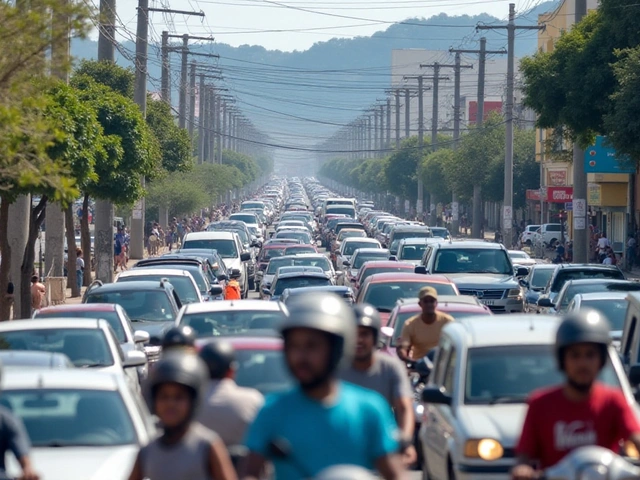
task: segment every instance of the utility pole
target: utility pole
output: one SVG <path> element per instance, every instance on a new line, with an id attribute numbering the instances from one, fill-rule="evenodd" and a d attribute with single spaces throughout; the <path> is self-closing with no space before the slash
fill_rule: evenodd
<path id="1" fill-rule="evenodd" d="M 112 202 L 106 200 L 96 199 L 95 206 L 95 229 L 94 252 L 96 260 L 96 278 L 101 281 L 107 283 L 112 281 L 114 253 L 113 219 L 114 215 Z M 116 0 L 100 0 L 100 18 L 102 22 L 99 29 L 98 50 L 98 60 L 115 63 L 115 30 Z M 89 212 L 83 212 L 86 216 Z"/>
<path id="2" fill-rule="evenodd" d="M 366 119 L 367 127 L 367 151 L 368 149 L 367 156 L 369 158 L 373 158 L 373 154 L 372 143 L 373 143 L 372 122 L 371 115 L 367 115 L 367 121 Z"/>
<path id="3" fill-rule="evenodd" d="M 476 124 L 479 130 L 481 128 L 484 120 L 485 75 L 486 67 L 486 54 L 492 54 L 499 55 L 508 53 L 506 50 L 497 50 L 487 51 L 486 46 L 486 37 L 480 39 L 480 50 L 450 49 L 450 52 L 458 54 L 466 53 L 471 54 L 478 54 L 478 74 L 477 97 L 477 109 Z M 474 185 L 473 194 L 473 209 L 471 234 L 473 238 L 480 238 L 482 226 L 482 194 L 481 185 Z M 455 223 L 456 214 L 454 209 L 453 214 Z"/>
<path id="4" fill-rule="evenodd" d="M 405 131 L 405 138 L 409 138 L 411 136 L 410 125 L 410 117 L 411 103 L 410 90 L 409 88 L 405 88 Z"/>
<path id="5" fill-rule="evenodd" d="M 195 124 L 195 113 L 196 91 L 196 75 L 197 61 L 192 60 L 190 65 L 189 88 L 189 123 L 188 128 L 189 134 L 193 143 L 193 136 Z"/>
<path id="6" fill-rule="evenodd" d="M 515 69 L 515 35 L 517 30 L 541 30 L 545 28 L 544 26 L 516 26 L 515 21 L 515 4 L 511 3 L 509 6 L 509 20 L 507 26 L 477 26 L 478 30 L 501 29 L 507 29 L 508 45 L 507 50 L 508 54 L 507 69 L 507 87 L 505 107 L 505 125 L 506 129 L 505 150 L 505 161 L 504 192 L 502 224 L 503 224 L 503 242 L 507 248 L 511 247 L 513 243 L 512 233 L 513 217 L 513 123 L 514 97 Z M 581 260 L 576 258 L 576 262 Z"/>
<path id="7" fill-rule="evenodd" d="M 400 90 L 396 88 L 395 93 L 395 146 L 399 151 L 400 145 Z"/>
<path id="8" fill-rule="evenodd" d="M 214 128 L 215 136 L 216 152 L 215 163 L 222 163 L 222 143 L 223 141 L 221 124 L 222 125 L 221 119 L 222 107 L 222 99 L 218 96 L 214 94 L 215 101 L 214 118 L 214 122 L 215 126 Z"/>
<path id="9" fill-rule="evenodd" d="M 589 239 L 587 223 L 587 177 L 584 166 L 584 151 L 576 141 L 573 146 L 573 238 L 574 238 L 573 251 L 574 261 L 578 263 L 587 263 L 588 259 L 589 243 Z M 587 0 L 575 0 L 575 24 L 579 23 L 587 13 Z"/>
<path id="10" fill-rule="evenodd" d="M 375 107 L 373 110 L 374 122 L 374 132 L 373 130 L 374 148 L 375 152 L 374 153 L 374 157 L 378 157 L 378 130 L 379 132 L 378 125 L 379 125 L 378 120 L 378 111 Z"/>
<path id="11" fill-rule="evenodd" d="M 169 31 L 162 31 L 161 56 L 162 65 L 161 76 L 161 95 L 163 101 L 170 105 L 171 103 L 170 71 L 169 48 Z"/>
<path id="12" fill-rule="evenodd" d="M 379 125 L 380 130 L 379 131 L 379 157 L 384 157 L 385 131 L 385 119 L 384 104 L 380 104 L 379 107 L 380 122 Z"/>
<path id="13" fill-rule="evenodd" d="M 205 78 L 203 74 L 199 74 L 199 86 L 198 90 L 199 94 L 199 111 L 198 134 L 198 163 L 205 163 L 205 124 L 209 122 L 209 112 L 207 108 L 208 95 L 205 89 Z"/>
<path id="14" fill-rule="evenodd" d="M 187 88 L 188 49 L 189 35 L 185 33 L 182 37 L 183 43 L 181 57 L 181 75 L 179 93 L 179 127 L 184 129 L 186 126 L 186 112 L 187 106 L 186 104 Z"/>
<path id="15" fill-rule="evenodd" d="M 386 135 L 385 150 L 389 150 L 391 146 L 391 98 L 387 96 L 386 109 Z"/>

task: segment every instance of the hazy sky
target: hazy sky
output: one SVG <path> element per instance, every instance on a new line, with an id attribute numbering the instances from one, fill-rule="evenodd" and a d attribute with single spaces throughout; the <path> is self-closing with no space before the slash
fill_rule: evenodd
<path id="1" fill-rule="evenodd" d="M 261 45 L 268 49 L 279 49 L 285 51 L 306 50 L 316 42 L 329 40 L 334 37 L 368 36 L 377 31 L 384 30 L 392 23 L 408 18 L 421 17 L 428 18 L 443 12 L 453 16 L 486 12 L 499 18 L 507 18 L 509 1 L 515 1 L 517 11 L 525 11 L 538 4 L 542 0 L 149 0 L 152 7 L 205 12 L 205 18 L 152 13 L 151 41 L 158 40 L 161 31 L 167 29 L 175 33 L 189 33 L 193 35 L 215 36 L 216 40 L 236 46 L 244 44 Z M 135 32 L 137 0 L 116 0 L 119 18 L 129 31 Z"/>

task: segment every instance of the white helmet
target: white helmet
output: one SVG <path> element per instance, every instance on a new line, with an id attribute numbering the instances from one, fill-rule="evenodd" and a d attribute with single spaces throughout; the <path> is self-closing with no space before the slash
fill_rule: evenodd
<path id="1" fill-rule="evenodd" d="M 313 478 L 316 480 L 374 480 L 378 478 L 370 471 L 362 467 L 353 465 L 337 465 L 322 470 Z"/>

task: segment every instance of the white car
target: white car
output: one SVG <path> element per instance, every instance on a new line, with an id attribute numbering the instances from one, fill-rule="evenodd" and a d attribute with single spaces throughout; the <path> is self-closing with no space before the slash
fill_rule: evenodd
<path id="1" fill-rule="evenodd" d="M 534 242 L 534 237 L 535 233 L 540 227 L 540 225 L 527 225 L 521 235 L 521 241 L 522 245 L 532 246 Z"/>
<path id="2" fill-rule="evenodd" d="M 141 392 L 137 368 L 147 365 L 147 358 L 144 352 L 137 350 L 124 352 L 114 331 L 105 319 L 54 318 L 41 318 L 43 319 L 23 320 L 12 322 L 1 322 L 0 327 L 0 338 L 5 350 L 31 350 L 62 353 L 66 355 L 76 367 L 85 368 L 122 375 L 126 380 L 132 391 Z"/>
<path id="3" fill-rule="evenodd" d="M 513 265 L 528 267 L 535 265 L 537 261 L 529 256 L 526 252 L 518 250 L 508 250 L 508 255 Z"/>
<path id="4" fill-rule="evenodd" d="M 435 480 L 507 480 L 515 463 L 515 451 L 526 413 L 528 396 L 534 390 L 559 384 L 564 380 L 553 352 L 556 332 L 561 319 L 555 316 L 523 314 L 461 318 L 443 327 L 437 354 L 428 384 L 422 392 L 423 416 L 419 436 L 424 457 L 423 476 Z M 607 364 L 600 374 L 600 381 L 620 389 L 629 405 L 638 411 L 633 394 L 616 350 L 610 346 Z"/>
<path id="5" fill-rule="evenodd" d="M 245 223 L 248 227 L 252 226 L 257 228 L 260 233 L 260 238 L 264 239 L 264 225 L 260 221 L 256 213 L 248 212 L 244 211 L 244 212 L 235 213 L 229 216 L 229 220 L 241 221 Z"/>
<path id="6" fill-rule="evenodd" d="M 350 262 L 352 256 L 357 249 L 366 248 L 382 248 L 382 246 L 378 240 L 370 238 L 349 237 L 343 240 L 337 253 L 336 254 L 336 269 L 346 271 L 347 267 L 344 262 Z"/>
<path id="7" fill-rule="evenodd" d="M 119 480 L 128 478 L 140 448 L 148 443 L 156 434 L 152 418 L 140 396 L 132 392 L 126 385 L 123 376 L 82 369 L 54 370 L 43 370 L 7 371 L 3 374 L 2 403 L 23 421 L 32 444 L 30 457 L 34 470 L 41 474 L 42 480 Z M 7 459 L 7 475 L 11 478 L 19 478 L 22 470 L 12 454 Z"/>
<path id="8" fill-rule="evenodd" d="M 138 281 L 159 281 L 166 278 L 173 286 L 182 304 L 191 303 L 201 303 L 203 300 L 200 290 L 193 276 L 187 270 L 155 268 L 138 268 L 124 271 L 118 274 L 115 279 L 115 283 L 121 282 Z"/>
<path id="9" fill-rule="evenodd" d="M 250 330 L 277 330 L 279 323 L 289 315 L 286 307 L 281 302 L 270 302 L 259 300 L 245 300 L 239 301 L 229 300 L 225 301 L 186 305 L 179 311 L 178 322 L 182 325 L 188 325 L 196 331 L 198 336 L 204 338 L 221 335 L 237 334 Z"/>

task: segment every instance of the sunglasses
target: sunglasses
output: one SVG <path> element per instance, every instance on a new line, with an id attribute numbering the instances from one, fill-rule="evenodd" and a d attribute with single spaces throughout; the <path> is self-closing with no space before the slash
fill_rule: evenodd
<path id="1" fill-rule="evenodd" d="M 425 297 L 419 302 L 424 303 L 435 303 L 438 301 L 434 298 L 430 297 Z"/>

